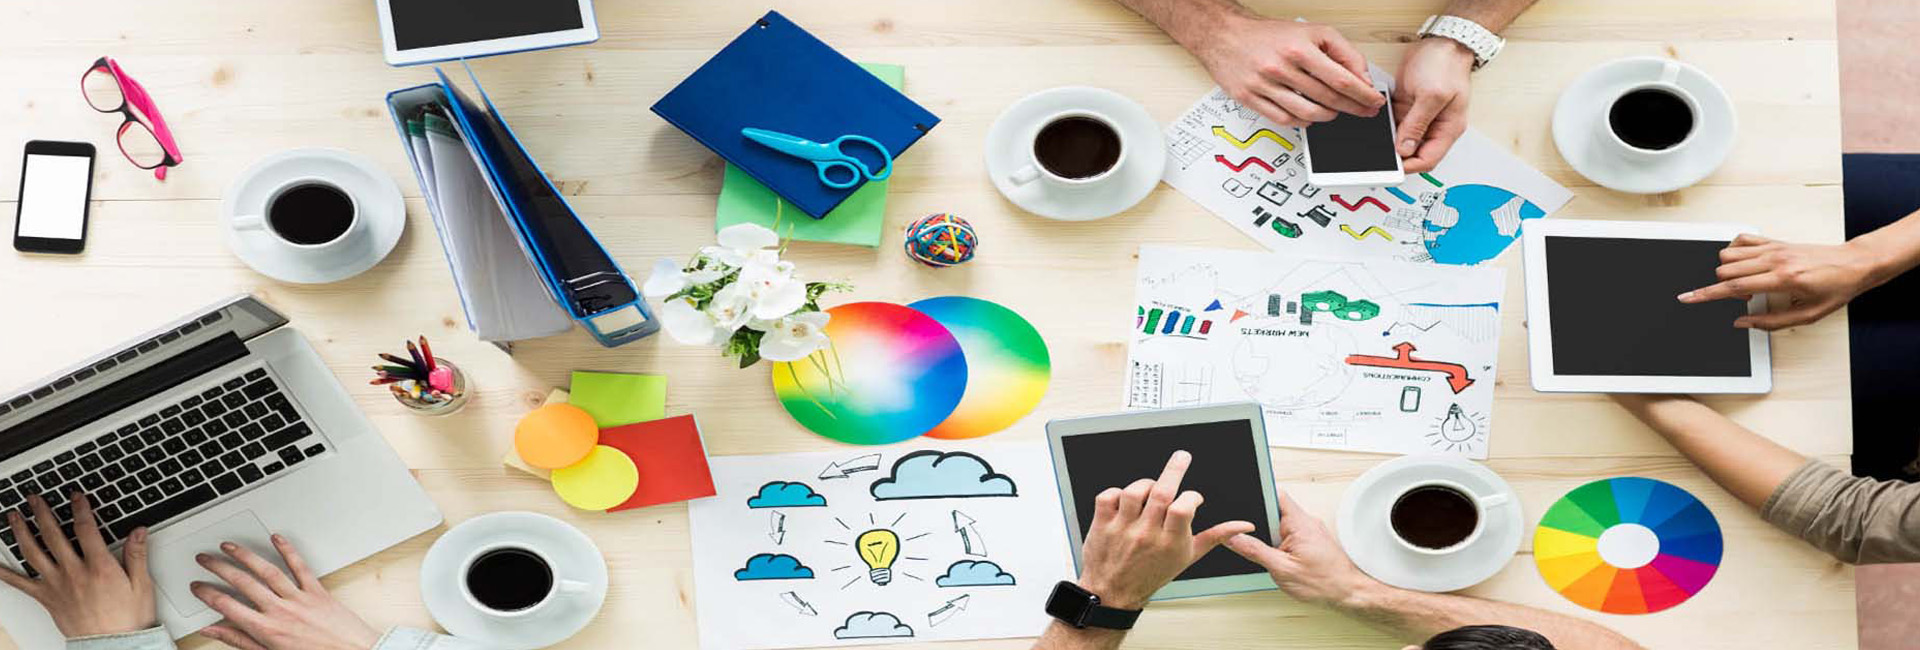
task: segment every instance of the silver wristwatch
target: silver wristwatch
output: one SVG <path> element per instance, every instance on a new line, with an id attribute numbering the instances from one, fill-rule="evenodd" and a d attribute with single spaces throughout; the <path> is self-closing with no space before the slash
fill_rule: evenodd
<path id="1" fill-rule="evenodd" d="M 1434 36 L 1447 38 L 1460 43 L 1472 52 L 1475 58 L 1473 69 L 1477 70 L 1492 61 L 1503 49 L 1505 40 L 1479 24 L 1461 17 L 1445 15 L 1435 15 L 1428 18 L 1416 34 L 1421 37 Z"/>

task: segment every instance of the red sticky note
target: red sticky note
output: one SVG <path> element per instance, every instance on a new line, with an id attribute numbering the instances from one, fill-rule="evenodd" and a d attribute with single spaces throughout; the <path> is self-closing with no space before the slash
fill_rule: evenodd
<path id="1" fill-rule="evenodd" d="M 692 414 L 601 429 L 599 443 L 619 449 L 632 458 L 638 470 L 638 485 L 632 496 L 608 512 L 625 510 L 716 495 L 716 491 L 696 421 Z"/>

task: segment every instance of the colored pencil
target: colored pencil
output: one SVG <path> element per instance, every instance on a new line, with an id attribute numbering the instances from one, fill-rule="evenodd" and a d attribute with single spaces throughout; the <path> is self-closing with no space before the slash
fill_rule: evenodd
<path id="1" fill-rule="evenodd" d="M 418 370 L 416 363 L 417 360 L 410 360 L 387 353 L 379 353 L 380 358 L 393 363 L 413 369 Z"/>
<path id="2" fill-rule="evenodd" d="M 414 361 L 414 366 L 424 373 L 429 366 L 424 360 L 417 346 L 410 340 L 405 342 L 408 353 Z"/>
<path id="3" fill-rule="evenodd" d="M 427 340 L 424 335 L 419 335 L 419 346 L 426 363 L 426 371 L 430 373 L 437 368 L 437 364 Z"/>

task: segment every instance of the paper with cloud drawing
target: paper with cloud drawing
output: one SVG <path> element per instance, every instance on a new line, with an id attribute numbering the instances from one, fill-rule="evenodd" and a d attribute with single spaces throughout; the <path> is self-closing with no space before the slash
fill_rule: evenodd
<path id="1" fill-rule="evenodd" d="M 1562 208 L 1573 194 L 1470 127 L 1432 172 L 1412 174 L 1399 186 L 1323 188 L 1307 184 L 1306 149 L 1300 129 L 1275 125 L 1232 99 L 1218 86 L 1167 127 L 1166 183 L 1270 249 L 1291 254 L 1357 256 L 1468 265 L 1494 259 L 1516 240 L 1523 220 L 1543 217 Z M 1375 66 L 1374 83 L 1390 87 L 1391 77 Z"/>
<path id="2" fill-rule="evenodd" d="M 1272 445 L 1386 453 L 1446 452 L 1487 459 L 1505 274 L 1493 267 L 1444 267 L 1387 260 L 1319 260 L 1264 253 L 1144 245 L 1139 252 L 1136 312 L 1132 315 L 1126 405 L 1130 409 L 1152 409 L 1251 400 L 1264 406 L 1267 438 Z"/>
<path id="3" fill-rule="evenodd" d="M 710 464 L 718 496 L 690 503 L 697 615 L 702 648 L 761 649 L 1038 636 L 1050 620 L 1040 608 L 1057 580 L 1072 578 L 1073 570 L 1047 449 L 1038 443 L 986 444 L 921 441 L 878 450 L 854 449 L 836 452 L 713 457 Z"/>

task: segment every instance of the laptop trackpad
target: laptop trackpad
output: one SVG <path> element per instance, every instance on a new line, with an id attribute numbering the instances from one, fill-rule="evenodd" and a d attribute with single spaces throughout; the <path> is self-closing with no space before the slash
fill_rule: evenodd
<path id="1" fill-rule="evenodd" d="M 189 617 L 210 609 L 190 592 L 191 584 L 196 581 L 205 582 L 225 588 L 227 584 L 216 575 L 200 566 L 194 559 L 196 554 L 205 553 L 237 565 L 218 548 L 222 542 L 230 541 L 250 549 L 283 571 L 287 571 L 284 562 L 272 545 L 269 531 L 251 511 L 244 511 L 182 537 L 174 538 L 155 544 L 150 550 L 150 567 L 158 590 L 181 617 Z M 243 602 L 248 600 L 229 588 L 228 591 Z"/>

